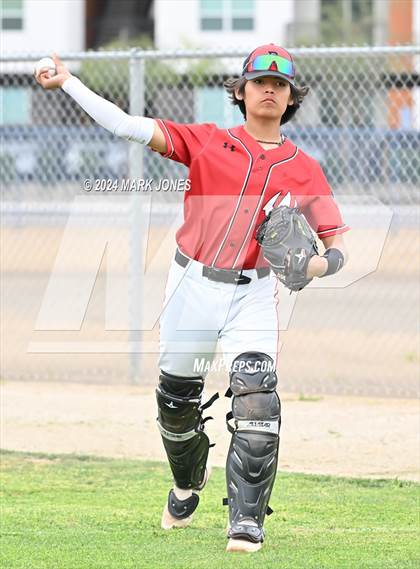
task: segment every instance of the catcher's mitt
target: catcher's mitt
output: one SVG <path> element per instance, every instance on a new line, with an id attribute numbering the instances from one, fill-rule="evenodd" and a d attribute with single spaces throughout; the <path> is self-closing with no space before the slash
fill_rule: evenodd
<path id="1" fill-rule="evenodd" d="M 307 221 L 300 212 L 298 208 L 291 208 L 287 206 L 274 207 L 258 229 L 256 237 L 263 250 L 264 256 L 282 283 L 292 291 L 298 291 L 304 288 L 312 279 L 307 278 L 307 268 L 311 257 L 318 254 L 318 247 L 313 233 Z"/>

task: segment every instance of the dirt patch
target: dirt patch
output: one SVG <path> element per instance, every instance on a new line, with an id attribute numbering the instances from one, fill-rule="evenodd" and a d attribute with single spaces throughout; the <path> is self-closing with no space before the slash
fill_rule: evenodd
<path id="1" fill-rule="evenodd" d="M 156 408 L 153 388 L 115 385 L 85 385 L 81 384 L 5 382 L 2 386 L 2 424 L 1 447 L 12 450 L 51 453 L 73 453 L 112 457 L 138 458 L 162 460 L 166 459 L 158 430 L 155 424 Z M 392 478 L 419 480 L 419 404 L 417 400 L 382 398 L 320 396 L 306 399 L 290 393 L 282 393 L 282 410 L 281 448 L 279 469 L 288 471 L 360 477 Z M 230 400 L 221 397 L 208 412 L 215 418 L 205 424 L 210 438 L 217 446 L 210 450 L 211 464 L 224 467 L 230 437 L 225 426 L 225 413 L 229 410 Z M 213 393 L 209 384 L 207 394 Z"/>

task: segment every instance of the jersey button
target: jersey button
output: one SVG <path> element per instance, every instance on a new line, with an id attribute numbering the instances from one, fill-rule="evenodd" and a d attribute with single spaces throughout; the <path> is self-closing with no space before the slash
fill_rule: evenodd
<path id="1" fill-rule="evenodd" d="M 230 242 L 229 245 L 229 246 L 233 248 L 235 245 L 235 243 L 234 242 Z"/>
<path id="2" fill-rule="evenodd" d="M 249 209 L 247 207 L 245 210 L 244 208 L 244 213 L 248 214 L 249 213 Z"/>
<path id="3" fill-rule="evenodd" d="M 261 160 L 265 160 L 266 157 L 265 154 L 261 154 L 260 157 Z"/>

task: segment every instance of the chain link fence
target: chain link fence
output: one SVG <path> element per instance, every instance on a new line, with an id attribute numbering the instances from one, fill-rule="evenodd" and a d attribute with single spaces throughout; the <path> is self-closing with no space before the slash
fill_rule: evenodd
<path id="1" fill-rule="evenodd" d="M 96 125 L 63 91 L 44 91 L 33 79 L 32 68 L 41 55 L 4 56 L 1 62 L 1 146 L 0 153 L 2 236 L 2 376 L 6 378 L 125 382 L 138 380 L 154 384 L 157 372 L 157 328 L 137 332 L 151 295 L 141 276 L 144 261 L 150 264 L 182 207 L 183 192 L 154 192 L 151 200 L 142 195 L 116 196 L 113 191 L 86 195 L 84 180 L 118 180 L 133 177 L 152 180 L 155 189 L 161 179 L 187 179 L 187 169 L 137 145 L 120 140 Z M 345 286 L 312 287 L 300 293 L 282 330 L 279 369 L 283 390 L 290 391 L 414 396 L 418 390 L 419 243 L 418 192 L 420 185 L 420 48 L 407 46 L 391 48 L 312 48 L 292 50 L 298 71 L 298 83 L 310 86 L 310 92 L 293 121 L 285 126 L 284 133 L 321 163 L 351 231 L 346 235 L 351 257 L 347 270 L 353 279 Z M 126 52 L 93 52 L 63 56 L 63 60 L 86 85 L 127 112 L 183 122 L 214 122 L 223 128 L 244 122 L 238 108 L 231 105 L 222 85 L 227 77 L 239 74 L 246 53 L 228 51 L 163 53 L 133 50 Z M 38 327 L 40 314 L 70 226 L 73 230 L 63 272 L 63 304 L 73 308 L 78 293 L 84 317 L 68 326 Z M 130 274 L 128 296 L 110 308 L 110 280 Z M 68 292 L 67 285 L 75 275 L 91 271 L 96 267 L 94 283 L 88 290 Z M 167 258 L 155 267 L 151 277 L 156 286 L 165 281 L 169 259 L 175 247 L 174 239 Z M 127 324 L 107 329 L 105 312 L 129 312 Z M 91 259 L 92 235 L 104 237 L 96 246 L 96 257 Z M 145 237 L 144 218 L 149 215 L 153 221 Z M 140 342 L 152 346 L 150 350 L 132 348 Z M 287 305 L 280 300 L 280 314 Z"/>

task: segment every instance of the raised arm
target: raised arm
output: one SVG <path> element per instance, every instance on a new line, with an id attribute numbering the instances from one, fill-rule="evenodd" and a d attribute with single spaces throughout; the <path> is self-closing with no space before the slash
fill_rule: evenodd
<path id="1" fill-rule="evenodd" d="M 56 75 L 49 77 L 47 68 L 41 69 L 34 79 L 45 89 L 54 89 L 61 88 L 77 102 L 97 123 L 117 136 L 130 141 L 135 141 L 149 146 L 158 152 L 165 153 L 167 149 L 165 137 L 157 122 L 151 118 L 129 115 L 114 104 L 99 96 L 84 85 L 79 79 L 72 75 L 67 68 L 61 61 L 57 55 L 53 56 L 56 67 Z"/>

